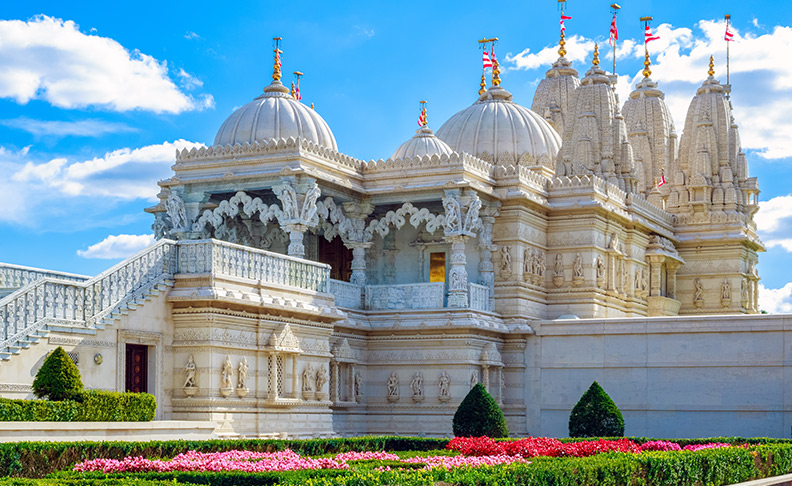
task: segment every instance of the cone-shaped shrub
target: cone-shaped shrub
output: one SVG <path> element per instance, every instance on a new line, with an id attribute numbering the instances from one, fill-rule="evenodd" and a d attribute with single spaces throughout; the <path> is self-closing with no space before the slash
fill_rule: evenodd
<path id="1" fill-rule="evenodd" d="M 40 398 L 47 398 L 53 401 L 59 401 L 77 398 L 83 390 L 83 384 L 77 367 L 62 348 L 58 347 L 47 357 L 35 377 L 32 386 L 34 394 Z"/>
<path id="2" fill-rule="evenodd" d="M 474 437 L 485 436 L 495 438 L 509 437 L 505 418 L 497 403 L 481 383 L 477 383 L 470 391 L 460 404 L 453 418 L 453 432 L 456 437 Z"/>
<path id="3" fill-rule="evenodd" d="M 595 380 L 590 387 L 582 396 L 572 410 L 569 419 L 569 437 L 622 437 L 624 433 L 624 421 L 621 413 L 616 405 L 600 385 Z"/>

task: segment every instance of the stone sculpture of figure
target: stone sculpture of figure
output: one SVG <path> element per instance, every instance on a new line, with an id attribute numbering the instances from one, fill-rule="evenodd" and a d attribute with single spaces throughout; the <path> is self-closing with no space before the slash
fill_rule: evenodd
<path id="1" fill-rule="evenodd" d="M 166 223 L 164 218 L 160 217 L 156 217 L 152 225 L 152 229 L 157 240 L 161 239 L 167 236 L 168 231 L 168 227 Z"/>
<path id="2" fill-rule="evenodd" d="M 306 193 L 301 211 L 300 218 L 306 224 L 312 220 L 317 212 L 317 201 L 321 195 L 321 190 L 315 183 L 314 186 Z"/>
<path id="3" fill-rule="evenodd" d="M 722 300 L 731 301 L 732 297 L 731 289 L 731 285 L 728 279 L 724 279 L 723 283 L 721 287 L 721 298 Z"/>
<path id="4" fill-rule="evenodd" d="M 222 388 L 232 388 L 232 383 L 233 367 L 230 356 L 227 356 L 223 364 L 221 372 L 222 384 Z"/>
<path id="5" fill-rule="evenodd" d="M 246 389 L 246 382 L 248 375 L 248 366 L 247 361 L 245 356 L 239 363 L 238 370 L 238 374 L 237 389 Z"/>
<path id="6" fill-rule="evenodd" d="M 554 268 L 555 276 L 563 276 L 564 272 L 563 263 L 563 258 L 561 254 L 557 254 L 555 258 L 555 264 Z"/>
<path id="7" fill-rule="evenodd" d="M 524 274 L 534 274 L 533 255 L 532 250 L 525 249 L 524 252 Z"/>
<path id="8" fill-rule="evenodd" d="M 329 375 L 326 368 L 323 366 L 319 368 L 316 377 L 316 391 L 321 392 L 325 384 L 328 380 Z"/>
<path id="9" fill-rule="evenodd" d="M 446 398 L 450 398 L 450 379 L 445 370 L 441 375 L 439 381 L 439 397 L 442 399 Z"/>
<path id="10" fill-rule="evenodd" d="M 399 398 L 399 380 L 398 376 L 394 370 L 391 374 L 387 382 L 387 389 L 388 397 L 395 398 Z"/>
<path id="11" fill-rule="evenodd" d="M 612 232 L 609 247 L 610 249 L 619 251 L 618 250 L 619 244 L 619 238 L 617 234 Z"/>
<path id="12" fill-rule="evenodd" d="M 354 379 L 354 394 L 356 398 L 362 397 L 363 395 L 363 382 L 361 373 L 358 371 L 355 376 Z"/>
<path id="13" fill-rule="evenodd" d="M 445 222 L 446 234 L 458 232 L 462 230 L 461 223 L 461 214 L 459 202 L 455 199 L 451 197 L 445 197 L 442 202 L 445 212 Z"/>
<path id="14" fill-rule="evenodd" d="M 423 398 L 423 378 L 420 372 L 416 372 L 412 379 L 411 386 L 413 393 L 413 398 Z"/>
<path id="15" fill-rule="evenodd" d="M 185 367 L 186 377 L 183 387 L 188 388 L 196 387 L 195 379 L 196 375 L 197 367 L 192 354 L 191 354 Z"/>
<path id="16" fill-rule="evenodd" d="M 636 291 L 640 291 L 641 280 L 641 276 L 642 270 L 643 269 L 637 268 L 634 274 L 634 288 Z"/>
<path id="17" fill-rule="evenodd" d="M 172 229 L 177 230 L 184 229 L 187 223 L 185 206 L 183 200 L 176 194 L 172 193 L 168 198 L 165 203 L 167 214 L 171 221 Z"/>
<path id="18" fill-rule="evenodd" d="M 302 391 L 313 391 L 314 371 L 313 367 L 310 365 L 306 367 L 303 373 L 303 380 Z"/>
<path id="19" fill-rule="evenodd" d="M 746 280 L 742 279 L 744 280 L 741 280 L 741 299 L 744 303 L 748 301 L 748 286 Z"/>
<path id="20" fill-rule="evenodd" d="M 274 186 L 273 189 L 281 203 L 282 207 L 282 212 L 286 219 L 298 219 L 296 193 L 289 183 L 285 183 L 281 185 Z"/>
<path id="21" fill-rule="evenodd" d="M 546 269 L 546 264 L 544 256 L 544 254 L 540 252 L 537 252 L 536 256 L 537 262 L 537 267 L 538 269 L 537 274 L 540 276 L 544 276 Z"/>
<path id="22" fill-rule="evenodd" d="M 596 262 L 596 275 L 598 279 L 603 279 L 605 276 L 605 266 L 603 260 L 601 256 L 598 256 Z"/>
<path id="23" fill-rule="evenodd" d="M 696 278 L 694 282 L 695 289 L 694 296 L 694 301 L 702 301 L 703 299 L 703 285 L 700 278 Z"/>
<path id="24" fill-rule="evenodd" d="M 573 264 L 574 274 L 575 277 L 583 277 L 583 272 L 582 257 L 580 253 L 577 253 L 574 260 Z"/>
<path id="25" fill-rule="evenodd" d="M 501 259 L 500 263 L 501 271 L 505 273 L 511 273 L 511 249 L 507 246 L 502 246 L 501 249 Z"/>
<path id="26" fill-rule="evenodd" d="M 473 373 L 471 374 L 470 385 L 471 390 L 479 381 L 479 376 L 477 371 L 473 371 Z"/>

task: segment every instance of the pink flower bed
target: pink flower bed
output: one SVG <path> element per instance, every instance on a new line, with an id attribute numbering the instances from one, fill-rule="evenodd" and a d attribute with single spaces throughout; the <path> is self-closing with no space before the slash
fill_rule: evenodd
<path id="1" fill-rule="evenodd" d="M 304 457 L 288 449 L 280 452 L 265 453 L 236 450 L 216 453 L 203 453 L 192 451 L 178 455 L 170 460 L 151 460 L 140 457 L 128 457 L 122 460 L 110 459 L 95 459 L 76 464 L 73 470 L 82 472 L 99 471 L 106 473 L 131 472 L 180 472 L 191 471 L 206 472 L 237 471 L 255 473 L 260 472 L 287 471 L 307 469 L 349 469 L 348 461 L 371 460 L 391 460 L 406 463 L 427 463 L 426 470 L 438 467 L 449 469 L 467 466 L 495 465 L 516 462 L 527 462 L 522 459 L 504 455 L 475 457 L 461 456 L 436 456 L 401 459 L 397 455 L 384 452 L 349 452 L 341 453 L 332 458 L 313 459 Z"/>
<path id="2" fill-rule="evenodd" d="M 696 451 L 704 449 L 720 448 L 725 447 L 729 447 L 732 445 L 724 443 L 710 443 L 706 444 L 702 444 L 690 445 L 684 447 L 683 450 Z"/>
<path id="3" fill-rule="evenodd" d="M 668 441 L 650 441 L 641 445 L 641 451 L 678 451 L 682 448 L 676 443 Z"/>

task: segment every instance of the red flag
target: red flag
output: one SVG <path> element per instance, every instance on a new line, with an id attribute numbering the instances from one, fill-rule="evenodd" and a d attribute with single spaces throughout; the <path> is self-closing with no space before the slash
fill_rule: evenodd
<path id="1" fill-rule="evenodd" d="M 425 112 L 423 109 L 420 115 L 418 122 L 419 126 L 423 127 L 426 123 L 426 119 Z"/>
<path id="2" fill-rule="evenodd" d="M 281 68 L 281 63 L 280 52 L 278 51 L 276 51 L 276 55 L 275 60 L 278 67 L 279 68 Z"/>
<path id="3" fill-rule="evenodd" d="M 657 40 L 661 37 L 652 34 L 650 25 L 648 23 L 645 28 L 645 44 L 646 44 L 651 41 Z"/>
<path id="4" fill-rule="evenodd" d="M 483 52 L 483 69 L 492 68 L 493 66 L 489 54 L 485 49 Z"/>
<path id="5" fill-rule="evenodd" d="M 297 84 L 295 90 L 295 99 L 299 101 L 300 99 L 301 101 L 301 96 L 300 91 L 299 84 Z"/>
<path id="6" fill-rule="evenodd" d="M 661 173 L 661 179 L 659 183 L 658 182 L 657 187 L 664 185 L 666 182 L 664 175 L 664 173 Z"/>
<path id="7" fill-rule="evenodd" d="M 565 32 L 565 26 L 564 21 L 572 19 L 572 17 L 571 16 L 567 16 L 562 14 L 561 17 L 560 24 L 562 33 L 564 30 Z"/>
<path id="8" fill-rule="evenodd" d="M 729 42 L 733 42 L 735 39 L 734 40 L 734 35 L 730 28 L 730 26 L 727 22 L 726 26 L 725 37 L 724 36 L 725 41 Z"/>
<path id="9" fill-rule="evenodd" d="M 610 37 L 609 42 L 611 46 L 613 46 L 615 41 L 618 41 L 618 32 L 616 22 L 616 13 L 614 13 L 610 27 Z"/>

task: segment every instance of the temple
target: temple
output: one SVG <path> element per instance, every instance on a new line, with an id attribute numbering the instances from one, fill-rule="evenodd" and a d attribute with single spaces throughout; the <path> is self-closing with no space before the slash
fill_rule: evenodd
<path id="1" fill-rule="evenodd" d="M 628 434 L 650 436 L 787 435 L 792 407 L 782 392 L 786 359 L 778 345 L 789 326 L 782 316 L 757 316 L 757 253 L 763 251 L 753 218 L 758 208 L 758 182 L 749 176 L 727 87 L 716 80 L 713 65 L 692 99 L 681 138 L 649 69 L 622 106 L 614 91 L 616 77 L 600 69 L 598 51 L 582 78 L 562 52 L 538 86 L 529 110 L 501 84 L 497 62 L 478 99 L 432 131 L 424 107 L 420 129 L 384 160 L 362 161 L 341 153 L 328 123 L 282 82 L 278 48 L 271 84 L 222 123 L 211 146 L 177 152 L 171 178 L 159 182 L 159 203 L 150 208 L 157 244 L 92 278 L 8 265 L 0 266 L 0 321 L 5 325 L 0 350 L 0 394 L 25 398 L 44 354 L 60 344 L 71 354 L 89 387 L 150 392 L 158 399 L 157 419 L 216 421 L 229 436 L 251 437 L 380 434 L 448 435 L 455 408 L 474 383 L 482 382 L 503 408 L 513 435 L 565 435 L 568 412 L 595 378 L 623 409 Z"/>

